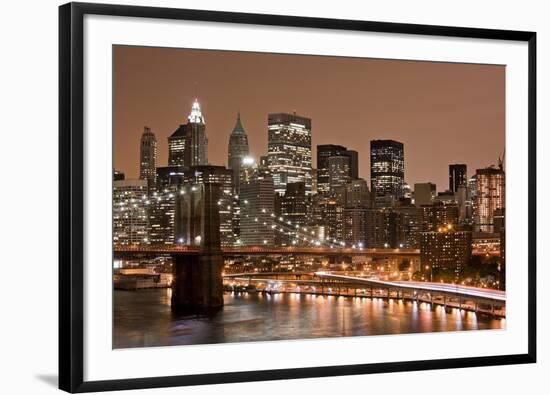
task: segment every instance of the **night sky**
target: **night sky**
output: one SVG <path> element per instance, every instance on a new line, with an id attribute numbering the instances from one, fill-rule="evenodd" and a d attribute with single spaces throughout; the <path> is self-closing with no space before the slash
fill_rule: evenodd
<path id="1" fill-rule="evenodd" d="M 126 172 L 126 178 L 137 178 L 139 173 L 139 141 L 145 125 L 151 127 L 158 140 L 158 167 L 167 165 L 168 150 L 167 137 L 182 123 L 186 122 L 194 98 L 198 97 L 206 122 L 206 133 L 209 140 L 209 163 L 227 166 L 227 144 L 239 110 L 248 137 L 251 153 L 256 159 L 267 152 L 267 114 L 271 112 L 293 112 L 312 119 L 312 160 L 316 167 L 316 145 L 330 143 L 344 145 L 359 152 L 359 176 L 370 181 L 369 143 L 371 139 L 393 139 L 405 143 L 405 181 L 412 185 L 417 182 L 435 181 L 439 192 L 448 188 L 448 163 L 467 163 L 469 177 L 478 169 L 495 163 L 504 150 L 505 126 L 505 66 L 498 66 L 337 57 L 268 54 L 240 52 L 116 46 L 113 53 L 114 119 L 114 168 Z"/>

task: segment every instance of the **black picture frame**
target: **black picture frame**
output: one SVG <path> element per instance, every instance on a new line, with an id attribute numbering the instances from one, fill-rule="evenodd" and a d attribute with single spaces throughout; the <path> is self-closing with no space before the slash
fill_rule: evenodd
<path id="1" fill-rule="evenodd" d="M 377 22 L 227 12 L 83 3 L 69 3 L 59 7 L 59 388 L 69 392 L 83 392 L 258 381 L 393 372 L 531 363 L 536 362 L 536 33 L 532 32 Z M 84 283 L 83 262 L 84 207 L 83 182 L 84 173 L 83 162 L 84 145 L 83 126 L 83 18 L 87 14 L 198 21 L 346 30 L 484 39 L 520 41 L 528 43 L 528 224 L 529 237 L 528 246 L 528 352 L 523 354 L 366 364 L 220 373 L 138 378 L 101 381 L 84 381 L 83 320 L 83 287 Z"/>

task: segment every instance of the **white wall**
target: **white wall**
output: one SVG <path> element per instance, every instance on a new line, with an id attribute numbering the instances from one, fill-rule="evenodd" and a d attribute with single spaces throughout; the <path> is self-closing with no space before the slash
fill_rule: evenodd
<path id="1" fill-rule="evenodd" d="M 52 0 L 28 1 L 4 3 L 1 22 L 0 73 L 1 126 L 0 161 L 2 183 L 0 225 L 3 273 L 0 304 L 0 358 L 2 370 L 0 388 L 2 393 L 17 394 L 54 393 L 56 386 L 57 360 L 57 6 L 62 3 Z M 250 0 L 152 1 L 118 1 L 118 3 L 311 16 L 538 31 L 538 79 L 539 223 L 549 223 L 548 209 L 542 205 L 549 191 L 543 175 L 549 171 L 548 161 L 541 153 L 550 149 L 548 136 L 544 134 L 549 122 L 550 88 L 547 73 L 550 66 L 550 27 L 544 1 L 409 1 L 330 1 L 325 3 L 285 0 L 266 2 Z M 548 296 L 542 285 L 550 282 L 549 272 L 539 257 L 539 364 L 530 365 L 359 376 L 200 387 L 126 392 L 131 393 L 173 393 L 206 394 L 221 390 L 227 393 L 301 393 L 332 394 L 346 390 L 360 393 L 455 394 L 491 392 L 496 393 L 543 393 L 543 386 L 548 387 L 542 372 L 550 370 L 550 349 L 540 336 L 549 323 Z M 548 232 L 539 226 L 539 246 L 548 236 Z"/>

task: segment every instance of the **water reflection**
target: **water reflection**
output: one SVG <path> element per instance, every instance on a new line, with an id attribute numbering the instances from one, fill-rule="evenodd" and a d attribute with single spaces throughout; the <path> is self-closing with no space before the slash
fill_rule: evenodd
<path id="1" fill-rule="evenodd" d="M 295 294 L 228 293 L 224 295 L 225 305 L 221 312 L 211 317 L 199 316 L 177 316 L 170 311 L 170 289 L 134 291 L 114 291 L 114 348 L 254 341 L 265 341 L 270 340 L 374 335 L 503 328 L 506 321 L 474 313 L 436 306 L 432 308 L 429 304 L 409 301 L 344 297 Z"/>

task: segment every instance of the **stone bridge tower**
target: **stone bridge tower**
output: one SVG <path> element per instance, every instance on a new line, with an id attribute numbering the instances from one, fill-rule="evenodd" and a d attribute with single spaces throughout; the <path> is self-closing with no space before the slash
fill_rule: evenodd
<path id="1" fill-rule="evenodd" d="M 220 222 L 218 204 L 220 197 L 220 185 L 216 183 L 201 183 L 187 186 L 178 196 L 176 200 L 175 221 L 175 240 L 182 244 L 201 248 L 200 254 L 187 256 L 175 255 L 173 259 L 173 276 L 171 305 L 173 311 L 203 312 L 214 311 L 223 307 L 223 285 L 222 281 L 223 259 L 220 241 Z"/>

